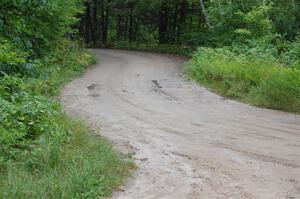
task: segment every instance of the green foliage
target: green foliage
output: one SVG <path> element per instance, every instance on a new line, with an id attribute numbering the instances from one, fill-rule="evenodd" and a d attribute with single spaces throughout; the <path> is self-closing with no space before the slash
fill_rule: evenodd
<path id="1" fill-rule="evenodd" d="M 252 91 L 252 96 L 254 104 L 265 107 L 270 108 L 287 111 L 292 112 L 300 113 L 300 71 L 293 69 L 280 69 L 282 70 L 277 70 L 265 77 L 260 84 L 257 90 Z"/>
<path id="2" fill-rule="evenodd" d="M 52 137 L 58 134 L 64 135 L 61 130 L 63 127 L 57 124 L 57 118 L 61 115 L 58 103 L 46 97 L 56 95 L 59 89 L 67 80 L 83 71 L 86 67 L 94 61 L 94 57 L 83 51 L 75 45 L 69 42 L 62 43 L 67 48 L 61 49 L 58 48 L 57 52 L 53 52 L 52 59 L 44 59 L 39 62 L 39 67 L 37 71 L 38 77 L 31 77 L 23 78 L 5 75 L 0 78 L 0 108 L 1 112 L 0 121 L 0 144 L 1 142 L 0 155 L 2 160 L 17 159 L 22 152 L 30 151 L 34 148 L 35 142 L 42 136 L 48 136 Z M 64 56 L 58 59 L 58 54 Z"/>
<path id="3" fill-rule="evenodd" d="M 285 39 L 289 40 L 293 40 L 299 33 L 299 23 L 298 23 L 300 19 L 300 2 L 296 0 L 287 0 L 289 1 L 281 0 L 273 0 L 272 3 L 272 10 L 270 10 L 270 18 L 273 22 L 275 26 L 276 32 L 283 36 Z"/>
<path id="4" fill-rule="evenodd" d="M 69 41 L 64 39 L 57 46 L 56 50 L 52 51 L 50 55 L 38 61 L 36 72 L 36 76 L 39 78 L 27 78 L 26 83 L 27 89 L 34 93 L 49 96 L 53 96 L 57 95 L 61 87 L 65 83 L 71 78 L 76 76 L 82 72 L 89 66 L 95 63 L 96 61 L 95 55 L 88 52 L 88 51 L 81 49 L 77 43 Z"/>
<path id="5" fill-rule="evenodd" d="M 134 167 L 132 163 L 121 159 L 119 156 L 103 138 L 96 139 L 90 135 L 90 131 L 80 122 L 72 121 L 63 114 L 58 103 L 49 97 L 57 94 L 60 88 L 64 83 L 80 73 L 89 65 L 95 62 L 95 57 L 69 41 L 62 41 L 61 46 L 48 57 L 38 60 L 37 77 L 22 77 L 4 75 L 0 80 L 0 178 L 0 198 L 91 198 L 108 197 L 116 187 L 121 185 L 128 174 L 128 170 Z"/>
<path id="6" fill-rule="evenodd" d="M 267 59 L 263 57 L 261 58 L 245 54 L 237 54 L 227 49 L 222 48 L 218 49 L 204 48 L 199 48 L 199 49 L 187 66 L 187 70 L 191 78 L 207 85 L 222 95 L 260 106 L 298 113 L 300 112 L 300 71 L 295 69 L 285 67 L 275 59 Z"/>
<path id="7" fill-rule="evenodd" d="M 47 134 L 51 136 L 57 132 L 59 132 L 59 128 L 54 121 L 59 116 L 58 105 L 45 97 L 32 95 L 24 90 L 25 86 L 21 79 L 6 76 L 0 80 L 0 109 L 1 113 L 0 122 L 0 142 L 1 146 L 0 151 L 0 156 L 7 159 L 17 158 L 19 154 L 27 151 L 25 150 L 31 150 L 29 144 L 43 134 Z"/>
<path id="8" fill-rule="evenodd" d="M 26 70 L 26 53 L 21 52 L 13 46 L 11 42 L 8 41 L 3 39 L 0 36 L 0 72 L 4 72 L 8 74 L 13 73 L 18 73 L 25 72 Z"/>
<path id="9" fill-rule="evenodd" d="M 67 1 L 54 0 L 42 1 L 44 0 L 31 1 L 27 0 L 19 1 L 4 0 L 0 2 L 0 36 L 5 39 L 11 42 L 13 46 L 21 51 L 28 53 L 28 56 L 39 56 L 44 55 L 52 48 L 56 45 L 57 40 L 59 39 L 67 33 L 73 32 L 71 26 L 79 20 L 73 16 L 82 11 L 81 0 L 65 0 Z"/>
<path id="10" fill-rule="evenodd" d="M 236 17 L 241 20 L 240 22 L 241 26 L 235 30 L 236 33 L 247 37 L 251 36 L 255 37 L 259 37 L 263 35 L 267 35 L 272 33 L 274 27 L 273 26 L 273 22 L 268 18 L 268 14 L 271 9 L 271 6 L 262 5 L 262 6 L 255 7 L 254 9 L 246 13 L 239 11 L 235 13 Z"/>
<path id="11" fill-rule="evenodd" d="M 64 115 L 58 103 L 52 97 L 58 94 L 60 89 L 67 81 L 83 72 L 87 67 L 95 62 L 95 56 L 84 50 L 75 42 L 68 40 L 78 31 L 72 27 L 79 20 L 75 16 L 81 13 L 83 0 L 38 0 L 34 1 L 28 0 L 1 0 L 0 5 L 0 137 L 0 198 L 96 198 L 110 196 L 114 188 L 120 185 L 130 169 L 133 165 L 123 160 L 119 156 L 103 138 L 96 139 L 89 136 L 90 130 L 83 126 L 81 122 L 74 122 Z"/>
<path id="12" fill-rule="evenodd" d="M 13 64 L 24 63 L 25 61 L 24 54 L 20 53 L 17 52 L 17 49 L 14 49 L 10 42 L 6 41 L 8 40 L 0 39 L 0 63 Z"/>
<path id="13" fill-rule="evenodd" d="M 28 153 L 23 153 L 23 165 L 18 162 L 6 162 L 6 173 L 1 175 L 0 182 L 0 198 L 60 198 L 79 198 L 96 198 L 109 197 L 115 188 L 121 185 L 128 174 L 128 170 L 134 168 L 133 164 L 127 161 L 122 160 L 116 152 L 115 153 L 109 143 L 102 138 L 97 138 L 89 136 L 90 130 L 83 126 L 81 122 L 72 121 L 64 116 L 61 116 L 54 122 L 63 127 L 54 137 L 42 136 L 36 143 L 36 148 Z M 72 132 L 67 140 L 60 135 Z"/>
<path id="14" fill-rule="evenodd" d="M 284 52 L 282 58 L 284 63 L 291 65 L 296 68 L 300 69 L 300 37 L 299 35 L 296 41 L 289 44 L 286 48 L 286 52 Z"/>

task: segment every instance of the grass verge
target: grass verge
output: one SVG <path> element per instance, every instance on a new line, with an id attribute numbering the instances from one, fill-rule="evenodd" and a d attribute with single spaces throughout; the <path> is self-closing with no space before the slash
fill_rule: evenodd
<path id="1" fill-rule="evenodd" d="M 68 117 L 62 116 L 59 121 L 70 134 L 67 141 L 48 137 L 44 137 L 39 140 L 38 149 L 40 150 L 35 150 L 34 154 L 27 155 L 27 160 L 21 161 L 11 161 L 7 162 L 7 168 L 5 174 L 2 173 L 0 183 L 0 198 L 30 198 L 34 199 L 47 198 L 98 198 L 110 196 L 115 189 L 123 183 L 126 176 L 128 176 L 128 171 L 134 166 L 131 162 L 122 160 L 105 139 L 101 138 L 96 138 L 90 135 L 91 131 L 80 122 L 71 121 Z"/>
<path id="2" fill-rule="evenodd" d="M 221 95 L 257 106 L 295 113 L 300 113 L 300 71 L 295 68 L 288 67 L 280 63 L 276 59 L 268 58 L 262 59 L 255 57 L 243 55 L 237 55 L 228 50 L 223 49 L 199 48 L 187 65 L 187 72 L 191 78 L 207 86 Z"/>
<path id="3" fill-rule="evenodd" d="M 59 104 L 52 98 L 59 93 L 61 87 L 71 79 L 79 75 L 89 66 L 95 62 L 95 57 L 90 53 L 67 41 L 62 41 L 61 46 L 48 57 L 34 62 L 34 70 L 26 72 L 32 74 L 27 76 L 11 75 L 2 75 L 0 81 L 0 198 L 96 198 L 109 197 L 115 189 L 123 183 L 125 178 L 130 174 L 130 170 L 134 168 L 134 164 L 129 160 L 122 159 L 120 156 L 104 138 L 93 136 L 90 130 L 82 122 L 72 120 L 63 113 Z"/>

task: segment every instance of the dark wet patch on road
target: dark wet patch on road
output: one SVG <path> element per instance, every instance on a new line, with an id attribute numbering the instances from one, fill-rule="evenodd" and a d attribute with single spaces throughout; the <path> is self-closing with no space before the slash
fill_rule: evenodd
<path id="1" fill-rule="evenodd" d="M 157 87 L 161 89 L 163 87 L 159 84 L 158 80 L 152 80 L 152 83 L 156 85 Z"/>
<path id="2" fill-rule="evenodd" d="M 86 88 L 90 89 L 88 90 L 93 90 L 97 87 L 101 85 L 96 84 L 92 84 Z"/>

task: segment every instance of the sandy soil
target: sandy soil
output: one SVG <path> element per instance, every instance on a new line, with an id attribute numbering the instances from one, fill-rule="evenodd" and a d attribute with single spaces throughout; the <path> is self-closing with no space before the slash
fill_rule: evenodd
<path id="1" fill-rule="evenodd" d="M 97 131 L 112 141 L 119 150 L 126 153 L 134 153 L 135 160 L 140 168 L 122 191 L 117 192 L 112 198 L 127 199 L 198 199 L 233 198 L 240 199 L 244 198 L 263 199 L 300 198 L 300 116 L 276 111 L 262 109 L 225 99 L 210 92 L 206 89 L 184 78 L 182 71 L 183 60 L 177 57 L 140 52 L 112 50 L 94 50 L 101 61 L 96 67 L 90 70 L 82 77 L 73 81 L 65 87 L 61 95 L 61 100 L 66 110 L 73 116 L 84 118 Z"/>

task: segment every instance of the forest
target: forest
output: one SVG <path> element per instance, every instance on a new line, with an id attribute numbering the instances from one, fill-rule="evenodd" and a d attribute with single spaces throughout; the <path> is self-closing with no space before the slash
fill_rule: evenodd
<path id="1" fill-rule="evenodd" d="M 139 0 L 126 1 L 114 0 L 98 1 L 86 1 L 86 11 L 82 18 L 80 26 L 80 32 L 84 35 L 86 43 L 94 45 L 98 43 L 103 44 L 119 42 L 172 44 L 192 46 L 206 46 L 219 47 L 231 45 L 238 42 L 240 43 L 269 36 L 269 39 L 280 39 L 288 41 L 295 41 L 299 30 L 299 2 L 291 0 L 287 1 L 274 0 L 272 1 L 234 1 L 213 0 L 209 1 L 199 0 L 167 0 L 161 1 Z"/>
<path id="2" fill-rule="evenodd" d="M 125 179 L 135 167 L 130 157 L 124 159 L 115 151 L 107 140 L 101 137 L 96 139 L 90 135 L 92 131 L 81 121 L 74 120 L 65 114 L 57 99 L 61 89 L 67 82 L 80 75 L 90 66 L 96 63 L 95 55 L 85 47 L 136 50 L 182 55 L 190 60 L 185 64 L 186 74 L 192 79 L 223 96 L 256 106 L 298 114 L 300 113 L 300 1 L 294 0 L 63 0 L 0 0 L 0 177 L 0 198 L 90 198 L 109 197 L 117 187 L 123 184 Z"/>

